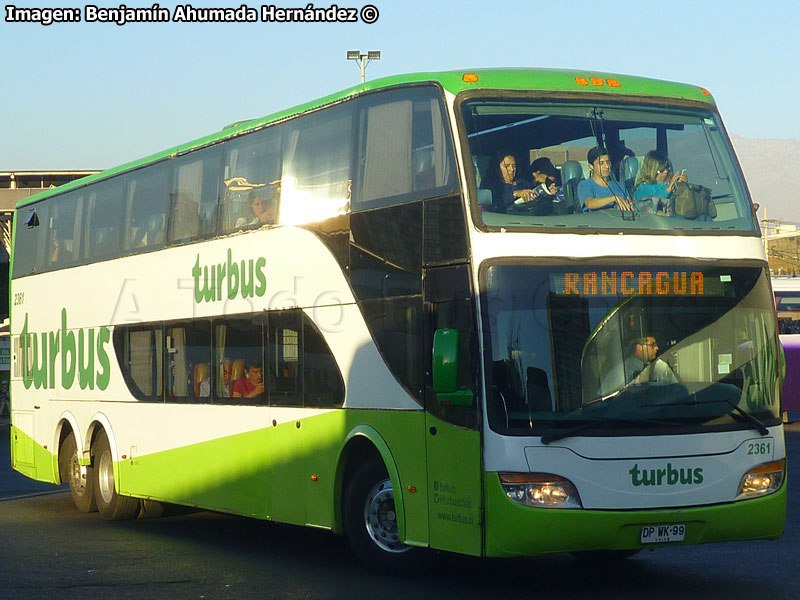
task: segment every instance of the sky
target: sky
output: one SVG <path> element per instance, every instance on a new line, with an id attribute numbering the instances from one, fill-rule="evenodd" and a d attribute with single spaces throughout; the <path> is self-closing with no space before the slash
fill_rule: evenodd
<path id="1" fill-rule="evenodd" d="M 0 171 L 104 169 L 201 137 L 236 121 L 263 116 L 357 84 L 361 76 L 356 62 L 346 60 L 346 50 L 381 50 L 382 58 L 367 65 L 367 79 L 409 72 L 473 69 L 483 67 L 548 67 L 630 74 L 702 85 L 713 93 L 728 131 L 749 138 L 800 139 L 798 59 L 800 55 L 800 16 L 793 1 L 769 0 L 754 2 L 675 0 L 666 2 L 626 1 L 543 0 L 492 2 L 461 0 L 322 0 L 314 6 L 361 9 L 369 3 L 379 11 L 375 23 L 128 23 L 123 25 L 95 22 L 41 24 L 7 22 L 9 4 L 4 4 L 0 27 Z M 246 0 L 229 2 L 192 2 L 191 7 L 252 7 L 260 11 L 261 4 Z M 17 8 L 79 8 L 83 17 L 86 4 L 19 2 Z M 305 8 L 309 3 L 287 0 L 277 8 Z M 130 0 L 127 7 L 150 7 L 152 3 Z M 118 8 L 120 3 L 101 3 L 97 6 Z M 177 3 L 160 3 L 172 12 Z"/>

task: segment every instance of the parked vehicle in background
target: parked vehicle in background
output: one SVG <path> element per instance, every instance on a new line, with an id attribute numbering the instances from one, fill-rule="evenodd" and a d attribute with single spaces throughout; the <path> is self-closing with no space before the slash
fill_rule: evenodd
<path id="1" fill-rule="evenodd" d="M 783 388 L 782 403 L 784 414 L 784 419 L 795 420 L 800 418 L 800 276 L 773 276 L 772 285 L 775 297 L 779 328 L 780 339 L 784 350 L 786 361 L 786 376 Z"/>

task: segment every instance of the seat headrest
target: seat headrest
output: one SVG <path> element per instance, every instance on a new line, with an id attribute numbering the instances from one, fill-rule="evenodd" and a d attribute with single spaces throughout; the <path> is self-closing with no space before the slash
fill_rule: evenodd
<path id="1" fill-rule="evenodd" d="M 429 149 L 414 151 L 413 158 L 414 166 L 413 164 L 414 173 L 417 174 L 427 171 L 433 168 L 433 152 Z"/>
<path id="2" fill-rule="evenodd" d="M 579 162 L 574 160 L 568 160 L 563 164 L 561 172 L 563 182 L 565 183 L 570 181 L 583 179 L 583 169 Z"/>
<path id="3" fill-rule="evenodd" d="M 637 176 L 639 165 L 637 158 L 632 156 L 626 156 L 622 162 L 622 175 L 624 180 L 627 181 L 634 180 Z"/>

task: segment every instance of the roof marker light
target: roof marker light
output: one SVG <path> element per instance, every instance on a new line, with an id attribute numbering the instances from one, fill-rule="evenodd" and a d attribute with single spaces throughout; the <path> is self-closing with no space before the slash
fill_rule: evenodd
<path id="1" fill-rule="evenodd" d="M 700 89 L 703 94 L 710 97 L 712 96 L 711 92 L 705 88 L 701 87 Z"/>
<path id="2" fill-rule="evenodd" d="M 463 81 L 468 83 L 477 82 L 479 79 L 477 74 L 473 73 L 465 73 L 462 77 Z"/>
<path id="3" fill-rule="evenodd" d="M 596 77 L 591 77 L 590 79 L 591 83 L 595 86 L 602 86 L 604 85 L 604 81 L 602 78 Z"/>
<path id="4" fill-rule="evenodd" d="M 621 87 L 621 85 L 619 81 L 615 79 L 607 79 L 606 82 L 609 87 Z"/>
<path id="5" fill-rule="evenodd" d="M 578 76 L 580 77 L 575 77 L 575 80 L 578 85 L 587 86 L 589 85 L 589 82 L 587 78 Z"/>

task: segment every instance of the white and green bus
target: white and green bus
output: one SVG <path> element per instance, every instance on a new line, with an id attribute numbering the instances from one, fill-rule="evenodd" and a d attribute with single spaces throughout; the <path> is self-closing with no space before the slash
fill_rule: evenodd
<path id="1" fill-rule="evenodd" d="M 398 570 L 426 565 L 433 549 L 492 557 L 596 551 L 621 558 L 647 547 L 780 537 L 786 520 L 785 449 L 780 413 L 781 360 L 768 270 L 751 201 L 712 97 L 701 87 L 598 73 L 500 69 L 398 76 L 377 80 L 262 119 L 241 122 L 201 139 L 31 197 L 17 205 L 12 262 L 12 452 L 14 469 L 37 480 L 69 484 L 77 509 L 125 520 L 166 502 L 329 530 L 346 536 L 356 555 L 373 566 Z M 639 197 L 655 156 L 666 157 L 689 189 Z M 602 186 L 615 191 L 609 208 L 588 210 L 584 190 L 602 163 Z M 544 173 L 548 193 L 531 192 Z M 679 208 L 689 197 L 698 210 Z M 514 161 L 518 177 L 504 178 Z"/>

